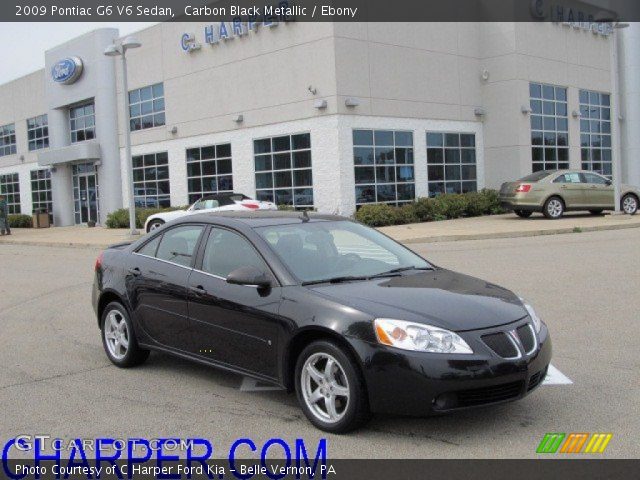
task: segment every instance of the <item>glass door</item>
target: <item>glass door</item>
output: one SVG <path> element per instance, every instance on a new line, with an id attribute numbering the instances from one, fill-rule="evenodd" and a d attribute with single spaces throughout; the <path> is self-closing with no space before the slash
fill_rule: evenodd
<path id="1" fill-rule="evenodd" d="M 96 169 L 93 164 L 79 164 L 73 166 L 73 184 L 74 200 L 75 224 L 84 224 L 91 221 L 97 223 L 99 220 L 99 207 L 98 182 Z"/>

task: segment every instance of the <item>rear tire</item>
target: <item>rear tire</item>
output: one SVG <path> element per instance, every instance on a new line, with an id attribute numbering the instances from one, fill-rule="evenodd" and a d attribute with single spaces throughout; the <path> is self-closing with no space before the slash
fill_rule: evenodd
<path id="1" fill-rule="evenodd" d="M 305 415 L 312 424 L 321 430 L 332 433 L 345 433 L 361 426 L 371 418 L 367 394 L 364 381 L 357 366 L 348 353 L 334 342 L 326 340 L 319 340 L 308 345 L 300 354 L 296 363 L 295 378 L 296 394 L 300 405 Z"/>
<path id="2" fill-rule="evenodd" d="M 565 209 L 565 205 L 563 201 L 560 197 L 554 196 L 546 200 L 544 204 L 543 211 L 544 216 L 549 219 L 559 219 L 563 216 Z"/>
<path id="3" fill-rule="evenodd" d="M 631 194 L 626 194 L 621 201 L 621 209 L 626 213 L 630 215 L 635 215 L 638 209 L 638 199 L 635 195 Z"/>
<path id="4" fill-rule="evenodd" d="M 101 329 L 103 345 L 106 354 L 110 361 L 117 366 L 123 368 L 132 367 L 143 363 L 148 358 L 150 351 L 139 347 L 129 315 L 125 307 L 120 302 L 111 302 L 104 309 L 101 320 Z"/>
<path id="5" fill-rule="evenodd" d="M 163 220 L 159 219 L 155 219 L 150 222 L 149 223 L 147 227 L 147 233 L 148 233 L 161 227 L 165 223 Z"/>
<path id="6" fill-rule="evenodd" d="M 529 210 L 514 210 L 514 213 L 518 216 L 522 218 L 529 218 L 532 214 L 533 212 Z"/>
<path id="7" fill-rule="evenodd" d="M 601 215 L 603 211 L 603 209 L 593 209 L 588 211 L 593 215 Z"/>

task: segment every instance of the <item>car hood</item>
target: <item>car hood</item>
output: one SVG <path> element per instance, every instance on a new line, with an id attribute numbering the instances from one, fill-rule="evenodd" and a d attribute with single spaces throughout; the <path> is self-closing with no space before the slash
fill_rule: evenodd
<path id="1" fill-rule="evenodd" d="M 442 269 L 407 274 L 397 277 L 310 287 L 317 293 L 378 318 L 392 318 L 431 325 L 455 331 L 461 331 L 487 328 L 507 324 L 525 317 L 527 313 L 518 297 L 510 291 L 494 284 L 469 276 Z"/>

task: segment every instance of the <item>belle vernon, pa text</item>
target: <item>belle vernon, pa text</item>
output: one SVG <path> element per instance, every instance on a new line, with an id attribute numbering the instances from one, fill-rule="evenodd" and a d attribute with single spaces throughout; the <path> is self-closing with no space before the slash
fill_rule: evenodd
<path id="1" fill-rule="evenodd" d="M 261 17 L 284 18 L 305 17 L 309 16 L 313 18 L 325 16 L 342 17 L 356 17 L 358 7 L 337 8 L 332 6 L 314 6 L 312 10 L 306 7 L 298 6 L 255 6 L 251 7 L 229 6 L 214 7 L 208 6 L 194 6 L 186 5 L 184 9 L 184 15 L 191 16 L 245 17 L 250 18 Z M 60 17 L 70 17 L 81 16 L 85 17 L 118 15 L 125 16 L 143 17 L 148 16 L 175 17 L 175 13 L 172 7 L 152 7 L 120 5 L 116 6 L 66 6 L 50 5 L 50 12 L 46 11 L 47 6 L 31 7 L 17 6 L 17 16 L 33 16 L 49 14 Z"/>

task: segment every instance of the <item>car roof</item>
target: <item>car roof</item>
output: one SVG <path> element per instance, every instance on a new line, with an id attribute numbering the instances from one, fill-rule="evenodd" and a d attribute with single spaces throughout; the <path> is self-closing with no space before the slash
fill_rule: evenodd
<path id="1" fill-rule="evenodd" d="M 242 225 L 254 228 L 266 226 L 296 224 L 303 223 L 304 216 L 303 212 L 297 211 L 226 211 L 224 212 L 210 212 L 197 214 L 182 218 L 182 222 L 198 222 L 215 224 L 216 223 L 227 225 Z M 336 215 L 312 213 L 307 213 L 309 219 L 308 222 L 313 223 L 327 221 L 352 221 L 348 218 Z"/>

